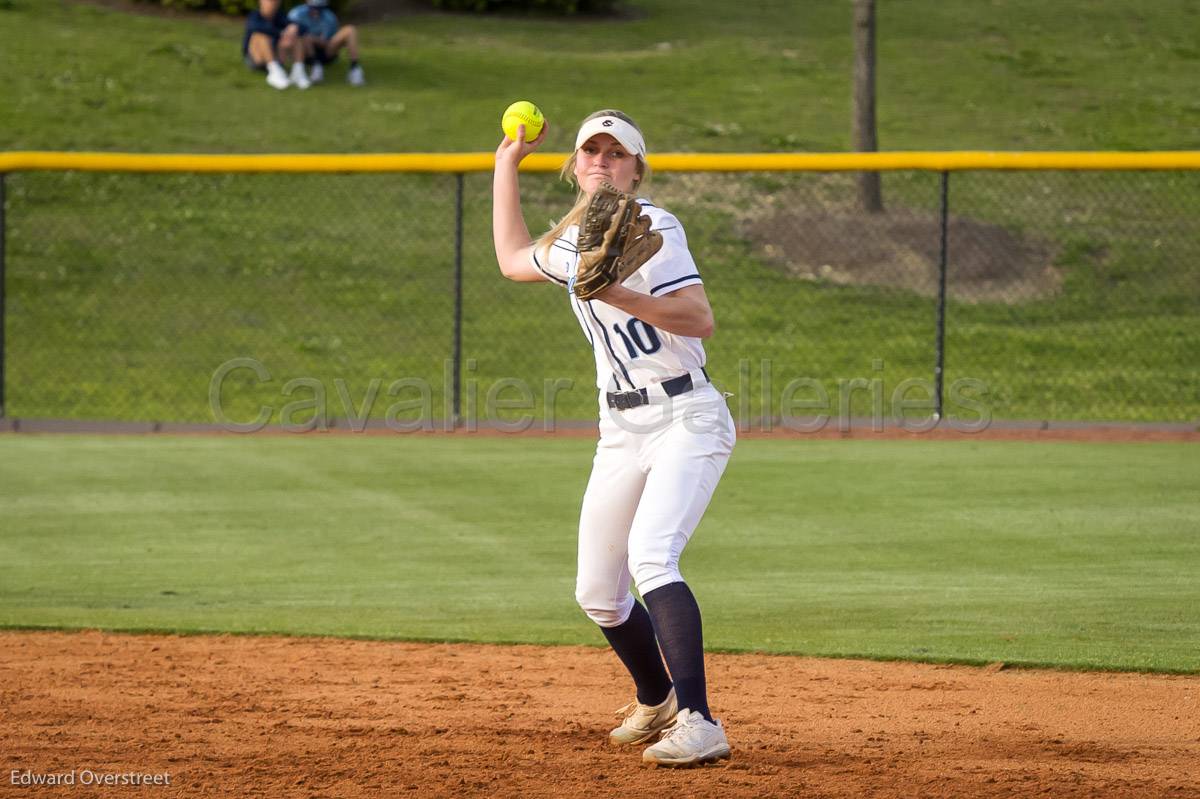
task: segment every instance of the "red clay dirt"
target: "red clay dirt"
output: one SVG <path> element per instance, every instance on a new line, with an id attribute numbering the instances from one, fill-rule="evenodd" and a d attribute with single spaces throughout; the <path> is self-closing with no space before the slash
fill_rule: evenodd
<path id="1" fill-rule="evenodd" d="M 715 714 L 727 725 L 734 756 L 722 765 L 682 771 L 644 767 L 639 748 L 615 749 L 606 740 L 615 709 L 629 700 L 627 678 L 612 652 L 593 648 L 399 643 L 303 638 L 220 636 L 174 636 L 0 631 L 0 736 L 4 742 L 2 782 L 7 792 L 41 796 L 290 796 L 682 797 L 1200 797 L 1200 678 L 1179 676 L 1081 673 L 815 659 L 758 655 L 709 655 L 708 670 Z M 132 773 L 169 775 L 170 785 L 83 786 L 99 774 L 114 779 Z M 22 787 L 21 780 L 75 772 L 75 785 Z"/>

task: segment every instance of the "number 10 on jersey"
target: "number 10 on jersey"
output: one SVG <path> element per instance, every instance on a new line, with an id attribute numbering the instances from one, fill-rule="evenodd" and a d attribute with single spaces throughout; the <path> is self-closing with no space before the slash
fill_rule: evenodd
<path id="1" fill-rule="evenodd" d="M 647 355 L 657 352 L 662 345 L 655 329 L 640 319 L 630 317 L 624 331 L 618 322 L 613 324 L 613 329 L 623 342 L 631 358 L 636 358 L 640 352 Z"/>

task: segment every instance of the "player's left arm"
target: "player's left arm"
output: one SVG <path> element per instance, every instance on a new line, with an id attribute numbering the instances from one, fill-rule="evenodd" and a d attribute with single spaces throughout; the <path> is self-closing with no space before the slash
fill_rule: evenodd
<path id="1" fill-rule="evenodd" d="M 618 308 L 660 330 L 679 335 L 700 338 L 709 338 L 714 331 L 715 323 L 712 310 L 702 284 L 694 284 L 660 296 L 654 296 L 638 292 L 615 283 L 597 295 L 596 299 Z"/>

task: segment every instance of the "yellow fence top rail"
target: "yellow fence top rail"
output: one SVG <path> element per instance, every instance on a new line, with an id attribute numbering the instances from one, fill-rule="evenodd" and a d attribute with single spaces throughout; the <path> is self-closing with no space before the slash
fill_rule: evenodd
<path id="1" fill-rule="evenodd" d="M 942 152 L 820 153 L 771 154 L 699 154 L 673 153 L 650 155 L 650 167 L 659 172 L 838 171 L 881 171 L 904 170 L 948 171 L 998 170 L 1200 170 L 1200 151 L 1110 152 L 1022 152 L 950 151 Z M 231 155 L 16 151 L 0 153 L 0 173 L 20 171 L 182 172 L 189 173 L 390 173 L 397 172 L 442 173 L 491 172 L 493 165 L 492 153 L 320 154 L 253 154 Z M 568 154 L 532 154 L 521 166 L 525 172 L 555 172 L 561 167 Z"/>

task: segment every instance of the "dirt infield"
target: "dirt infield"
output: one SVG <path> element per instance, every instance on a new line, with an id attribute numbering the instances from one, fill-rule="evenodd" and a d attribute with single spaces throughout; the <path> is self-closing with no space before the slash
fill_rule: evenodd
<path id="1" fill-rule="evenodd" d="M 727 724 L 734 755 L 726 764 L 688 771 L 647 768 L 640 764 L 640 748 L 616 750 L 605 742 L 614 709 L 627 702 L 626 679 L 615 656 L 602 649 L 394 643 L 324 639 L 1 632 L 0 637 L 0 739 L 4 740 L 3 787 L 38 796 L 118 795 L 211 796 L 765 797 L 770 796 L 857 797 L 1200 797 L 1200 679 L 1193 677 L 1076 673 L 826 660 L 758 655 L 709 655 L 714 712 Z M 115 781 L 132 773 L 169 776 L 170 785 L 95 787 L 98 774 Z M 71 779 L 75 785 L 20 787 L 36 779 Z"/>

